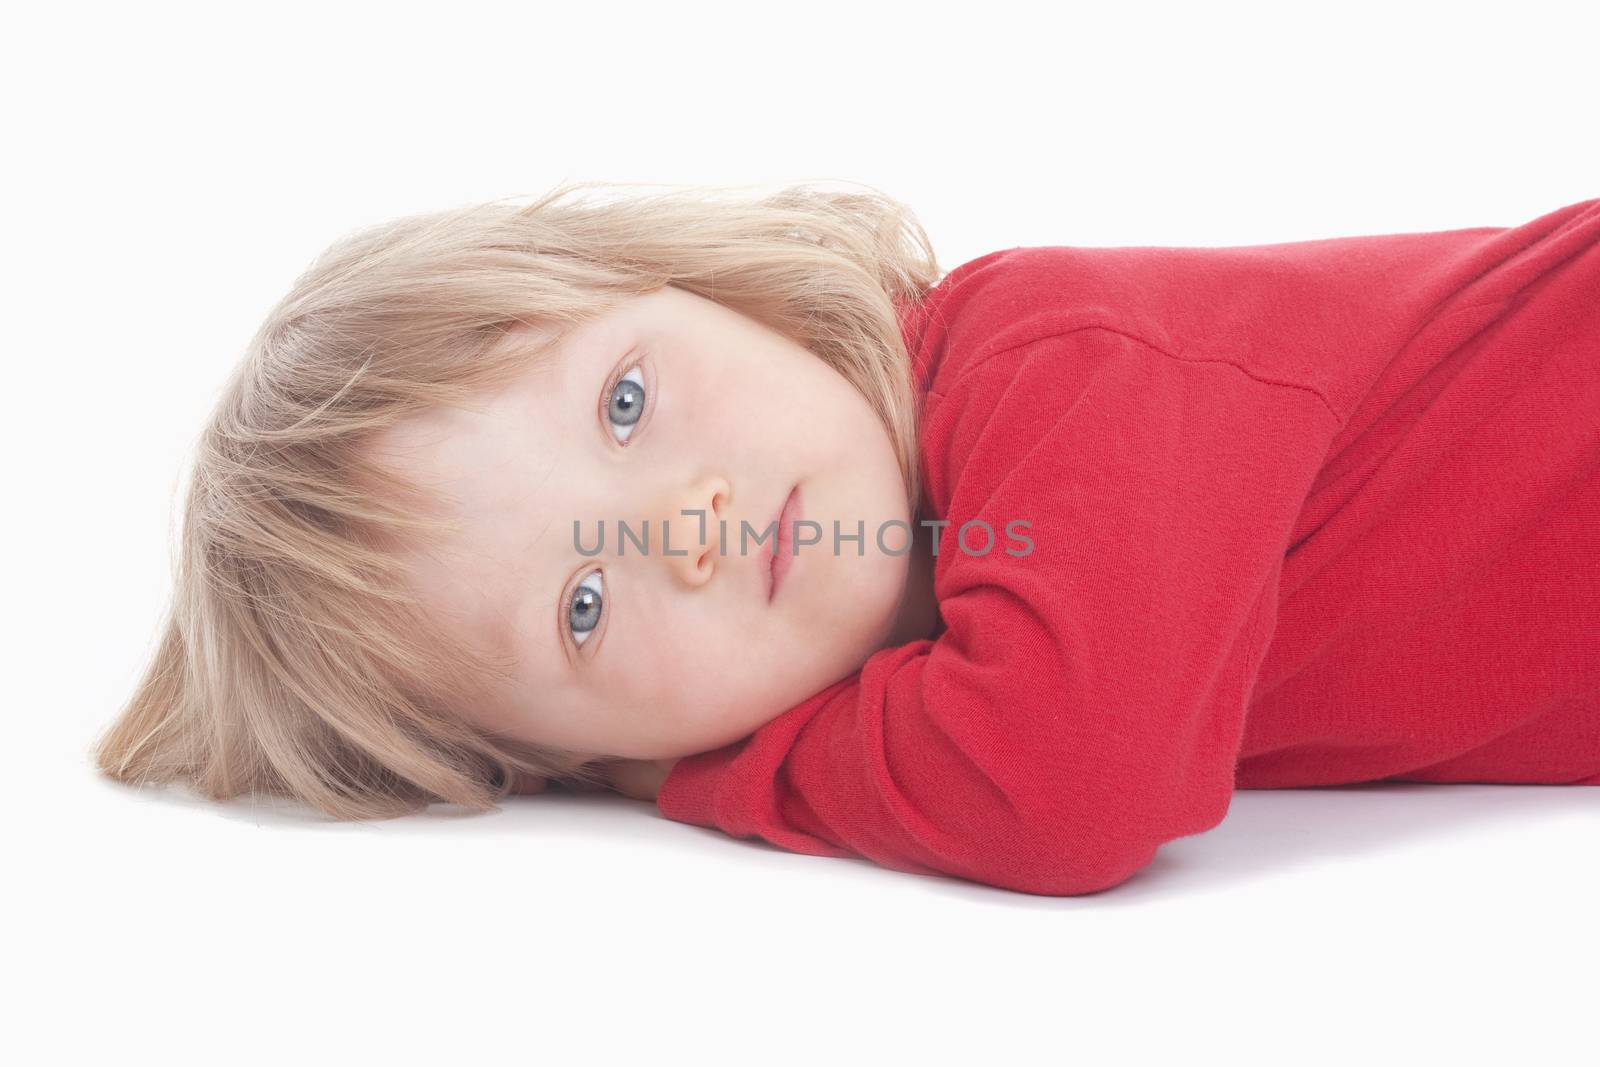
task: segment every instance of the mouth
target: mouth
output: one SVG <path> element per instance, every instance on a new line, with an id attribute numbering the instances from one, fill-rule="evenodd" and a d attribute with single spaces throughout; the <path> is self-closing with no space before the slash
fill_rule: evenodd
<path id="1" fill-rule="evenodd" d="M 790 491 L 779 511 L 777 518 L 777 532 L 767 560 L 767 598 L 769 603 L 774 599 L 786 576 L 797 560 L 792 548 L 793 526 L 802 516 L 798 482 Z"/>

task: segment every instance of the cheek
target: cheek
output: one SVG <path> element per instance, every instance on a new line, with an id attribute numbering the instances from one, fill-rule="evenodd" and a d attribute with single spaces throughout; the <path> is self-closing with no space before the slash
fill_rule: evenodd
<path id="1" fill-rule="evenodd" d="M 719 737 L 745 717 L 756 716 L 759 722 L 775 713 L 773 694 L 784 687 L 784 664 L 771 662 L 774 644 L 739 619 L 712 620 L 685 610 L 674 625 L 666 628 L 635 661 L 643 667 L 630 683 L 630 697 L 657 707 L 658 713 L 686 732 Z"/>
<path id="2" fill-rule="evenodd" d="M 730 659 L 722 637 L 705 634 L 692 627 L 675 627 L 676 635 L 656 642 L 632 662 L 638 667 L 627 683 L 626 704 L 640 709 L 645 717 L 644 731 L 659 754 L 676 756 L 712 750 L 750 734 L 761 721 L 745 722 L 753 708 L 762 708 L 751 688 L 751 677 L 729 673 Z"/>
<path id="3" fill-rule="evenodd" d="M 659 625 L 630 644 L 627 676 L 622 681 L 631 700 L 658 707 L 678 718 L 684 708 L 692 708 L 704 700 L 704 696 L 718 681 L 718 641 L 694 620 L 679 620 L 672 625 Z"/>

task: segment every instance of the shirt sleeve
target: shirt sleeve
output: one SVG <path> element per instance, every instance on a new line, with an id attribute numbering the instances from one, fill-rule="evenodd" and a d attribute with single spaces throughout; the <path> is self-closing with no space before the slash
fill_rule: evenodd
<path id="1" fill-rule="evenodd" d="M 731 745 L 679 760 L 656 799 L 664 816 L 814 855 L 861 857 L 894 870 L 943 874 L 1031 893 L 1068 896 L 1116 886 L 1150 861 L 1161 843 L 1212 828 L 1226 815 L 1253 677 L 1276 621 L 1277 581 L 1292 529 L 1338 422 L 1316 392 L 1294 384 L 1261 380 L 1218 353 L 1166 352 L 1114 329 L 1093 326 L 1052 333 L 975 359 L 936 378 L 925 409 L 923 436 L 931 502 L 945 519 L 934 575 L 945 630 L 935 638 L 876 651 L 861 668 Z"/>

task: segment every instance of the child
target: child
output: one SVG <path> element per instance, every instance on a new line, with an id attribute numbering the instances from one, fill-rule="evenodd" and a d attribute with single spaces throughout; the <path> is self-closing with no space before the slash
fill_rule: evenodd
<path id="1" fill-rule="evenodd" d="M 175 603 L 154 663 L 96 752 L 100 768 L 124 781 L 189 781 L 214 799 L 256 790 L 290 794 L 339 819 L 393 816 L 438 800 L 487 811 L 501 795 L 557 782 L 653 797 L 665 816 L 808 852 L 1044 894 L 1091 893 L 1126 881 L 1165 842 L 1217 826 L 1235 789 L 1387 781 L 1600 783 L 1600 199 L 1573 204 L 1519 225 L 1220 248 L 1036 246 L 994 251 L 941 275 L 920 225 L 886 197 L 791 188 L 757 201 L 685 194 L 567 204 L 567 187 L 521 209 L 496 203 L 397 221 L 340 241 L 299 280 L 252 341 L 206 431 L 189 493 Z"/>

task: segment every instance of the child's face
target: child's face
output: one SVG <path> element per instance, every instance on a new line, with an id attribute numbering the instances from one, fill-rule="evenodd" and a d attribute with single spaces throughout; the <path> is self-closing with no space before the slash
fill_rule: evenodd
<path id="1" fill-rule="evenodd" d="M 732 309 L 669 286 L 634 299 L 573 331 L 548 363 L 487 397 L 486 415 L 441 407 L 389 430 L 373 450 L 398 471 L 460 501 L 450 514 L 464 525 L 445 557 L 417 556 L 413 572 L 420 593 L 457 631 L 487 650 L 514 652 L 520 664 L 500 706 L 471 712 L 480 725 L 523 739 L 597 756 L 668 759 L 728 744 L 862 665 L 899 627 L 911 556 L 880 551 L 875 531 L 888 521 L 912 522 L 888 432 L 855 388 L 805 348 Z M 802 545 L 769 601 L 771 536 L 757 544 L 797 485 L 804 517 L 820 524 L 821 542 Z M 884 531 L 883 546 L 896 553 L 907 544 L 904 526 Z M 649 552 L 618 537 L 619 519 L 642 541 L 648 519 Z M 834 519 L 842 534 L 866 533 L 834 550 Z M 521 330 L 506 341 L 523 346 L 544 335 Z M 726 521 L 726 554 L 719 545 L 719 519 Z M 669 526 L 671 555 L 663 551 L 663 522 Z M 741 523 L 752 530 L 741 551 Z"/>

